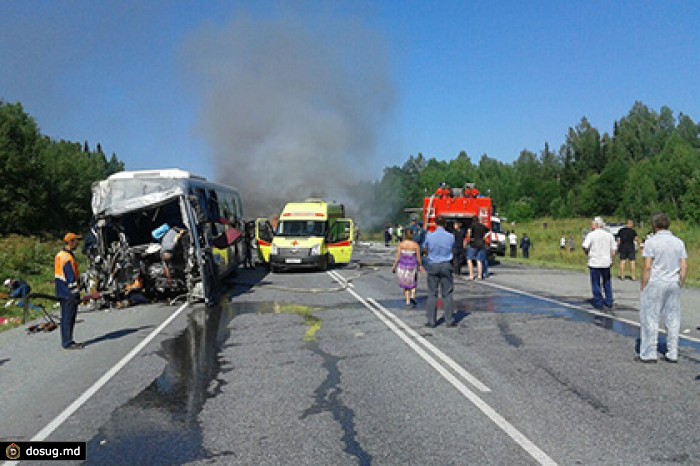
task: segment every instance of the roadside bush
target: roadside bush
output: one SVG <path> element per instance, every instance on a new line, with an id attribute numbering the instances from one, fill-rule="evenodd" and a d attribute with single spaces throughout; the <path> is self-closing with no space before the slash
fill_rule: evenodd
<path id="1" fill-rule="evenodd" d="M 20 278 L 28 282 L 35 293 L 53 294 L 54 290 L 53 269 L 53 263 L 55 255 L 62 246 L 61 240 L 53 239 L 43 239 L 32 236 L 27 237 L 16 235 L 10 235 L 6 237 L 0 237 L 0 280 L 4 281 L 7 278 Z"/>

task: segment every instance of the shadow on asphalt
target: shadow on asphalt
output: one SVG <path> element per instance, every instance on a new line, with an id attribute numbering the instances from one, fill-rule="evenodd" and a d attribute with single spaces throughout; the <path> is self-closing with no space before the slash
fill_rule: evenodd
<path id="1" fill-rule="evenodd" d="M 132 328 L 128 328 L 115 331 L 107 333 L 101 336 L 88 340 L 83 343 L 87 346 L 108 340 L 112 340 L 120 338 L 139 331 L 145 329 L 152 328 L 154 327 L 151 325 Z"/>

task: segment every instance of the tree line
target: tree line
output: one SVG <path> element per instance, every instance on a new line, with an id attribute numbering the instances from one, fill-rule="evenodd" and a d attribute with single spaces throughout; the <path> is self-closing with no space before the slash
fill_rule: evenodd
<path id="1" fill-rule="evenodd" d="M 564 218 L 599 215 L 646 220 L 653 212 L 664 211 L 674 217 L 700 224 L 700 126 L 682 112 L 676 116 L 670 108 L 662 107 L 658 112 L 637 101 L 626 116 L 615 122 L 611 131 L 601 134 L 584 116 L 577 125 L 569 129 L 564 142 L 558 150 L 552 150 L 546 142 L 539 153 L 524 149 L 513 163 L 505 163 L 483 154 L 475 164 L 464 150 L 450 161 L 411 155 L 403 165 L 387 167 L 379 180 L 361 182 L 356 189 L 359 206 L 375 206 L 372 217 L 364 225 L 368 227 L 406 220 L 405 208 L 421 207 L 423 197 L 432 193 L 443 182 L 454 188 L 472 182 L 483 194 L 491 196 L 500 214 L 514 220 L 525 220 L 542 217 Z M 91 151 L 87 142 L 56 141 L 42 135 L 36 123 L 19 105 L 0 101 L 0 235 L 50 233 L 84 229 L 91 216 L 91 184 L 125 168 L 114 152 L 108 160 L 99 144 Z"/>
<path id="2" fill-rule="evenodd" d="M 80 143 L 61 140 L 57 141 L 41 134 L 38 126 L 34 119 L 26 113 L 20 103 L 11 104 L 0 101 L 0 234 L 60 234 L 68 230 L 83 230 L 91 217 L 91 184 L 125 168 L 123 164 L 114 153 L 108 159 L 98 143 L 95 150 L 90 150 L 88 143 Z"/>
<path id="3" fill-rule="evenodd" d="M 683 113 L 675 116 L 670 108 L 664 106 L 657 112 L 637 101 L 626 115 L 614 123 L 611 133 L 600 133 L 584 116 L 576 126 L 569 128 L 565 141 L 558 150 L 552 150 L 546 142 L 539 153 L 523 150 L 512 164 L 503 163 L 485 154 L 475 164 L 464 150 L 450 161 L 411 155 L 403 165 L 385 168 L 381 180 L 361 187 L 367 198 L 385 199 L 391 207 L 387 220 L 404 221 L 406 207 L 420 207 L 424 196 L 431 194 L 442 181 L 453 187 L 462 187 L 467 182 L 474 183 L 481 193 L 492 197 L 499 213 L 513 220 L 525 220 L 542 217 L 565 218 L 600 215 L 646 220 L 654 212 L 663 211 L 672 216 L 694 223 L 700 223 L 700 125 Z"/>

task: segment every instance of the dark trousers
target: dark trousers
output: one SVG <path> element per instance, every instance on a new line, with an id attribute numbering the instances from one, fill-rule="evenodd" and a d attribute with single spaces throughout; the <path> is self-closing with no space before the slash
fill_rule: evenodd
<path id="1" fill-rule="evenodd" d="M 428 296 L 426 309 L 427 319 L 427 323 L 432 326 L 436 325 L 438 289 L 441 290 L 444 312 L 444 318 L 446 325 L 454 324 L 453 313 L 453 284 L 452 265 L 449 261 L 441 263 L 430 263 L 426 264 L 428 291 Z"/>
<path id="2" fill-rule="evenodd" d="M 453 266 L 453 273 L 456 275 L 461 275 L 461 269 L 465 262 L 465 250 L 457 250 L 453 251 L 453 258 L 452 262 Z"/>
<path id="3" fill-rule="evenodd" d="M 61 332 L 61 343 L 64 348 L 68 347 L 73 341 L 73 331 L 76 319 L 78 307 L 78 302 L 75 298 L 60 299 L 61 311 L 61 320 L 60 324 Z"/>
<path id="4" fill-rule="evenodd" d="M 611 307 L 613 303 L 613 297 L 611 277 L 611 270 L 609 267 L 605 268 L 595 268 L 589 267 L 591 284 L 593 299 L 592 303 L 595 308 L 601 308 L 605 306 Z M 605 297 L 604 299 L 601 290 L 601 280 Z"/>
<path id="5" fill-rule="evenodd" d="M 529 248 L 522 248 L 523 258 L 529 258 Z"/>
<path id="6" fill-rule="evenodd" d="M 517 256 L 517 245 L 512 245 L 511 243 L 510 248 L 510 257 L 512 258 L 516 258 Z"/>
<path id="7" fill-rule="evenodd" d="M 482 263 L 482 278 L 487 278 L 489 275 L 489 269 L 488 250 L 486 249 L 482 249 L 479 253 L 479 257 Z"/>

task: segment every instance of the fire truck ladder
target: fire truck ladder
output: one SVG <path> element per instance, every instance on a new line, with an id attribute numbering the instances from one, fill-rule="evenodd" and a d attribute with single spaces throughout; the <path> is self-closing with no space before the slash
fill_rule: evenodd
<path id="1" fill-rule="evenodd" d="M 430 225 L 435 225 L 435 210 L 432 206 L 433 204 L 434 196 L 433 194 L 430 198 L 429 204 L 427 209 L 425 223 L 426 223 L 425 227 L 427 230 Z"/>

